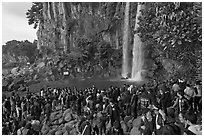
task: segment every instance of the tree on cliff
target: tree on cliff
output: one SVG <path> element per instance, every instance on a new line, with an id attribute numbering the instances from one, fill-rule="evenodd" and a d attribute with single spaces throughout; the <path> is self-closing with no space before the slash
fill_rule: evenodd
<path id="1" fill-rule="evenodd" d="M 140 26 L 137 32 L 141 33 L 141 38 L 145 41 L 149 41 L 153 47 L 154 51 L 159 55 L 160 61 L 166 59 L 171 59 L 175 61 L 181 65 L 183 74 L 186 74 L 186 76 L 193 77 L 198 73 L 201 75 L 201 71 L 200 70 L 201 66 L 201 62 L 198 60 L 201 60 L 202 42 L 202 33 L 201 18 L 202 18 L 201 14 L 202 4 L 194 2 L 168 3 L 170 2 L 164 3 L 157 2 L 150 4 L 148 10 L 143 12 L 143 15 L 140 20 Z"/>
<path id="2" fill-rule="evenodd" d="M 42 14 L 43 6 L 41 2 L 34 2 L 33 1 L 32 6 L 26 13 L 26 15 L 28 19 L 28 24 L 30 25 L 34 24 L 34 28 L 35 30 L 38 26 L 40 21 L 42 21 Z"/>

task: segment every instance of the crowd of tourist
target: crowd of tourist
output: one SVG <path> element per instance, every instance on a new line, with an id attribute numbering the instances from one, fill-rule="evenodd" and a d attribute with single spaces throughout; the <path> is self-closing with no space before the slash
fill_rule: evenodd
<path id="1" fill-rule="evenodd" d="M 77 130 L 79 134 L 86 135 L 115 135 L 132 134 L 134 129 L 134 134 L 141 135 L 202 135 L 202 84 L 200 81 L 192 82 L 178 79 L 180 80 L 170 81 L 161 83 L 155 82 L 154 85 L 150 86 L 148 84 L 140 86 L 125 85 L 121 88 L 112 86 L 107 89 L 100 90 L 93 86 L 79 91 L 76 87 L 72 89 L 68 87 L 63 89 L 49 87 L 43 88 L 38 92 L 34 93 L 27 91 L 25 96 L 20 97 L 17 93 L 13 92 L 11 96 L 3 98 L 2 125 L 2 134 L 7 135 L 41 135 L 40 125 L 42 125 L 42 121 L 49 122 L 51 113 L 55 111 L 56 107 L 60 104 L 62 110 L 71 109 L 79 118 Z M 125 124 L 127 128 L 123 128 Z"/>

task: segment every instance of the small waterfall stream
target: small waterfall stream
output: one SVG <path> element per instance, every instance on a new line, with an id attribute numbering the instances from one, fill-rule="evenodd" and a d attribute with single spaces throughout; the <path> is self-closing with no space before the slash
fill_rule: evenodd
<path id="1" fill-rule="evenodd" d="M 123 56 L 122 71 L 122 77 L 126 78 L 127 77 L 129 72 L 128 71 L 129 62 L 128 64 L 129 57 L 128 52 L 128 42 L 129 26 L 129 11 L 130 3 L 128 2 L 126 2 L 125 13 L 124 25 L 123 38 Z"/>

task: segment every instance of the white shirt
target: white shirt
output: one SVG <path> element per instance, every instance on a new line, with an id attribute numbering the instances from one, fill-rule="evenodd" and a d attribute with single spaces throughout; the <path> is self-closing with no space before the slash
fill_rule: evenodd
<path id="1" fill-rule="evenodd" d="M 194 93 L 195 93 L 193 89 L 189 87 L 185 87 L 187 88 L 184 90 L 184 93 L 187 95 L 183 95 L 188 99 L 191 99 L 189 98 L 194 97 Z"/>

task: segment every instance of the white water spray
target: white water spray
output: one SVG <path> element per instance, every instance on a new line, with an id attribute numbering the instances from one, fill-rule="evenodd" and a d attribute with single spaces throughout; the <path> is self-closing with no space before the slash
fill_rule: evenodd
<path id="1" fill-rule="evenodd" d="M 132 70 L 131 76 L 131 80 L 138 81 L 142 81 L 142 77 L 141 75 L 143 63 L 144 63 L 142 49 L 142 42 L 138 34 L 136 32 L 134 35 L 133 55 Z M 143 8 L 141 4 L 138 4 L 137 11 L 136 19 L 135 22 L 135 26 L 134 30 L 136 31 L 139 26 L 139 23 L 138 25 L 139 20 L 138 19 L 140 15 L 141 17 L 141 12 L 139 11 Z"/>

